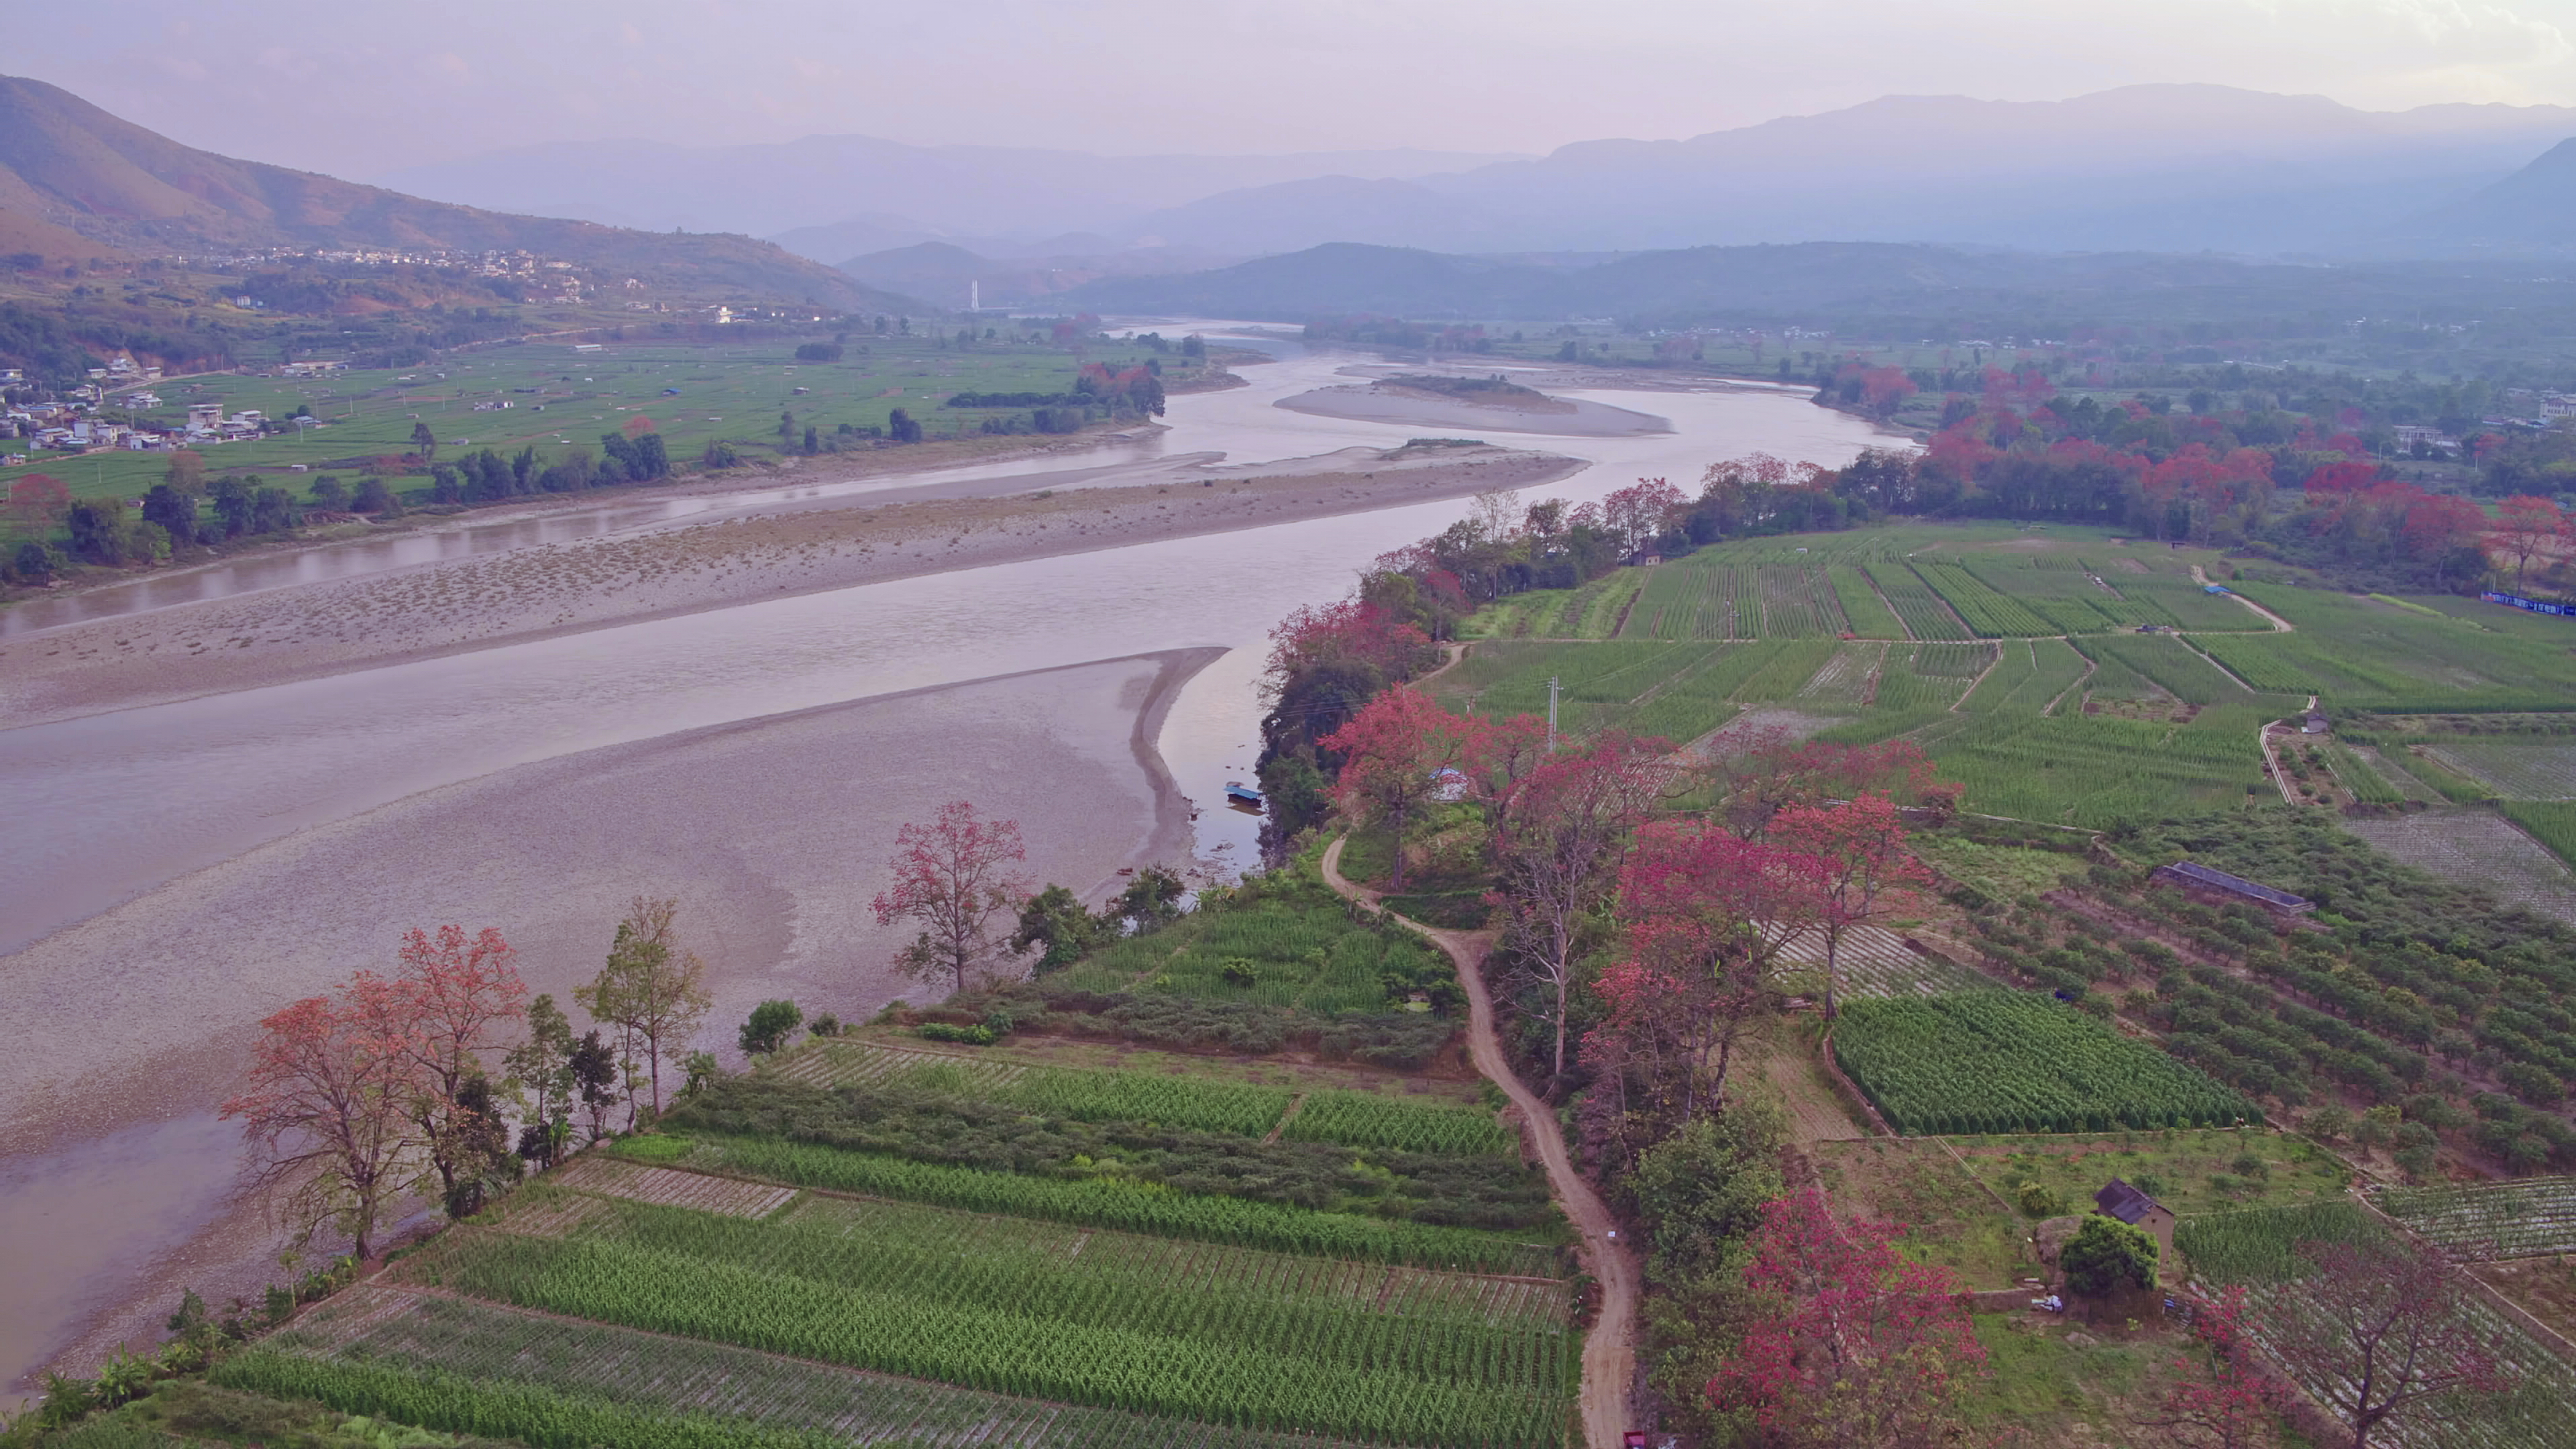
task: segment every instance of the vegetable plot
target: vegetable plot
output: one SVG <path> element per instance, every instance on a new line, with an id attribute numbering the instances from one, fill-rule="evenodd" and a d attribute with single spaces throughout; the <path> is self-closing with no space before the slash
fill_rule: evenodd
<path id="1" fill-rule="evenodd" d="M 2043 995 L 2003 991 L 1965 991 L 1929 997 L 1858 1000 L 1849 1004 L 1834 1031 L 1836 1060 L 1898 1131 L 1929 1134 L 2096 1131 L 2261 1121 L 2258 1109 L 2208 1076 Z"/>
<path id="2" fill-rule="evenodd" d="M 2372 1196 L 2376 1205 L 2457 1261 L 2477 1261 L 2576 1252 L 2576 1176 L 2555 1176 L 2479 1185 L 2383 1189 Z"/>

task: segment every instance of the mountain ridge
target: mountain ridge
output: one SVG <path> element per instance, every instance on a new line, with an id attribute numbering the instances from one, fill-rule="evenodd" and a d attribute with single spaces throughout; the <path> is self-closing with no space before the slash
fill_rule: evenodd
<path id="1" fill-rule="evenodd" d="M 269 248 L 379 248 L 450 252 L 526 251 L 706 290 L 848 308 L 877 308 L 909 302 L 865 287 L 849 277 L 748 236 L 647 234 L 573 220 L 505 214 L 431 201 L 377 187 L 203 151 L 133 124 L 59 87 L 26 78 L 0 76 L 0 215 L 62 230 L 124 253 L 161 254 Z"/>

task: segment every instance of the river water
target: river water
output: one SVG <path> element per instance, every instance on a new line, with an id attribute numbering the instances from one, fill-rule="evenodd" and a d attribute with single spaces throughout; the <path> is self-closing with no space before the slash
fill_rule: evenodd
<path id="1" fill-rule="evenodd" d="M 1158 741 L 1179 788 L 1201 804 L 1200 849 L 1220 859 L 1249 859 L 1256 820 L 1218 804 L 1226 780 L 1248 778 L 1258 740 L 1254 687 L 1270 627 L 1293 607 L 1338 598 L 1374 555 L 1447 526 L 1469 506 L 1452 500 L 785 598 L 200 699 L 1 731 L 0 952 L 12 952 L 151 889 L 304 827 L 340 820 L 417 792 L 568 753 L 825 704 L 1151 650 L 1214 645 L 1231 651 L 1187 685 Z M 0 1159 L 0 1383 L 36 1365 L 84 1314 L 116 1298 L 132 1265 L 208 1219 L 229 1176 L 224 1127 L 187 1102 L 162 1121 L 126 1123 L 78 1154 Z M 718 512 L 926 482 L 917 475 L 711 498 L 635 499 L 402 540 L 243 562 L 19 617 L 18 628 L 701 517 Z M 1497 438 L 1591 459 L 1588 470 L 1540 492 L 1579 501 L 1658 475 L 1689 489 L 1708 462 L 1754 450 L 1833 465 L 1882 440 L 1867 425 L 1789 394 L 1752 391 L 1576 394 L 1670 419 L 1674 432 L 1633 438 Z M 1333 383 L 1354 358 L 1262 339 L 1277 363 L 1244 369 L 1251 386 L 1171 399 L 1165 432 L 1080 459 L 1082 466 L 1218 451 L 1231 465 L 1398 444 L 1433 428 L 1324 418 L 1271 406 L 1279 398 Z M 1062 457 L 948 471 L 947 477 L 1006 478 L 1065 468 Z M 152 1205 L 152 1211 L 97 1217 L 48 1209 L 73 1200 Z M 21 1116 L 24 1104 L 0 1103 L 0 1121 Z"/>

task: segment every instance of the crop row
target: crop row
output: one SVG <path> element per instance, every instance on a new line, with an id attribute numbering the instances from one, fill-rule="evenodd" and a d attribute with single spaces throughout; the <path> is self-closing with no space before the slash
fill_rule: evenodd
<path id="1" fill-rule="evenodd" d="M 2055 716 L 2039 716 L 2035 704 L 2029 712 L 1989 710 L 1959 716 L 1960 726 L 1925 744 L 1945 777 L 1965 784 L 1967 808 L 2033 820 L 2095 826 L 2244 802 L 2249 784 L 2260 788 L 2262 776 L 2254 735 L 2264 713 L 2249 706 L 2208 708 L 2186 726 L 2088 715 L 2061 708 Z"/>
<path id="2" fill-rule="evenodd" d="M 2349 748 L 2341 745 L 2328 746 L 2326 755 L 2333 773 L 2358 802 L 2374 804 L 2392 804 L 2403 800 L 2403 794 L 2366 760 Z"/>
<path id="3" fill-rule="evenodd" d="M 1854 1001 L 1836 1026 L 1833 1045 L 1837 1061 L 1896 1128 L 1909 1133 L 2054 1132 L 2259 1122 L 2260 1112 L 2234 1092 L 2149 1045 L 2120 1036 L 2100 1022 L 2037 994 L 1977 989 L 1927 997 Z"/>
<path id="4" fill-rule="evenodd" d="M 768 1431 L 766 1441 L 718 1441 L 727 1449 L 897 1444 L 928 1449 L 1004 1444 L 1053 1449 L 1324 1449 L 1333 1442 L 1007 1396 L 791 1359 L 720 1344 L 688 1342 L 605 1324 L 573 1322 L 468 1299 L 402 1293 L 388 1308 L 385 1289 L 361 1289 L 313 1309 L 263 1346 L 334 1367 L 398 1364 L 414 1377 L 462 1379 L 475 1398 L 415 1395 L 411 1401 L 444 1413 L 484 1413 L 488 1437 L 515 1437 L 544 1449 L 696 1449 L 669 1435 L 669 1425 Z M 363 1400 L 341 1401 L 369 1380 L 299 1374 L 317 1396 L 352 1413 L 383 1413 Z M 584 1435 L 540 1437 L 549 1417 L 577 1415 Z M 474 1421 L 388 1416 L 403 1422 L 475 1433 Z M 508 1436 L 494 1431 L 513 1423 L 530 1431 Z"/>
<path id="5" fill-rule="evenodd" d="M 1916 572 L 1955 609 L 1977 635 L 1990 638 L 2049 636 L 2068 631 L 2040 617 L 2021 601 L 1999 592 L 1956 563 L 1918 562 L 1913 566 Z"/>
<path id="6" fill-rule="evenodd" d="M 1842 612 L 1852 632 L 1863 638 L 1898 639 L 1907 637 L 1905 626 L 1872 586 L 1866 573 L 1856 565 L 1838 563 L 1827 566 L 1826 574 Z"/>
<path id="7" fill-rule="evenodd" d="M 2331 1324 L 2314 1321 L 2322 1307 L 2305 1287 L 2313 1270 L 2305 1254 L 2310 1245 L 2385 1244 L 2389 1230 L 2350 1201 L 2325 1201 L 2184 1217 L 2176 1225 L 2176 1244 L 2202 1288 L 2240 1284 L 2248 1289 L 2248 1324 L 2257 1343 L 2271 1348 L 2304 1319 L 2311 1328 L 2333 1333 Z M 2504 1392 L 2452 1398 L 2432 1414 L 2402 1423 L 2403 1442 L 2443 1449 L 2569 1449 L 2576 1444 L 2576 1421 L 2565 1409 L 2576 1393 L 2576 1372 L 2472 1293 L 2461 1301 L 2466 1331 L 2497 1349 L 2496 1365 L 2515 1386 Z M 2340 1402 L 2350 1387 L 2313 1374 L 2323 1365 L 2306 1358 L 2284 1361 L 2293 1369 L 2313 1372 L 2299 1383 L 2322 1403 Z"/>
<path id="8" fill-rule="evenodd" d="M 1761 565 L 1756 569 L 1763 596 L 1763 637 L 1831 638 L 1846 631 L 1847 625 L 1836 602 L 1834 586 L 1821 568 L 1811 565 L 1772 565 Z"/>
<path id="9" fill-rule="evenodd" d="M 436 1271 L 453 1287 L 545 1311 L 993 1391 L 1248 1426 L 1309 1429 L 1400 1441 L 1551 1442 L 1563 1423 L 1565 1363 L 1535 1364 L 1513 1344 L 1480 1343 L 1481 1361 L 1436 1351 L 1414 1357 L 1412 1370 L 1385 1366 L 1388 1338 L 1330 1337 L 1351 1328 L 1349 1320 L 1315 1320 L 1273 1330 L 1265 1344 L 1241 1336 L 1251 1321 L 1230 1313 L 1198 1332 L 1125 1327 L 1090 1311 L 1139 1308 L 1135 1300 L 991 1304 L 950 1283 L 857 1286 L 825 1272 L 811 1277 L 714 1257 L 704 1243 L 687 1250 L 586 1238 L 565 1243 L 478 1233 L 415 1271 Z M 1201 1305 L 1201 1295 L 1172 1295 L 1171 1314 L 1188 1315 Z"/>
<path id="10" fill-rule="evenodd" d="M 2086 660 L 2064 641 L 2052 638 L 2002 640 L 1998 663 L 1961 703 L 1962 710 L 2008 712 L 2038 716 L 2085 675 Z"/>
<path id="11" fill-rule="evenodd" d="M 1328 1089 L 1310 1092 L 1281 1135 L 1289 1140 L 1329 1142 L 1352 1146 L 1387 1148 L 1413 1152 L 1459 1154 L 1507 1154 L 1516 1150 L 1516 1142 L 1490 1111 L 1476 1108 L 1433 1106 L 1372 1093 Z"/>
<path id="12" fill-rule="evenodd" d="M 950 1232 L 937 1210 L 868 1211 L 870 1205 L 825 1200 L 776 1221 L 759 1223 L 620 1201 L 595 1215 L 570 1240 L 491 1232 L 460 1234 L 427 1251 L 406 1275 L 525 1306 L 574 1261 L 723 1264 L 773 1278 L 1096 1326 L 1273 1349 L 1317 1362 L 1384 1368 L 1510 1387 L 1544 1387 L 1557 1381 L 1564 1325 L 1543 1315 L 1493 1316 L 1471 1294 L 1403 1293 L 1405 1270 L 1106 1236 L 1110 1251 L 1095 1257 L 1080 1236 L 1069 1243 L 1004 1222 L 994 1231 Z M 1448 1284 L 1481 1286 L 1493 1280 L 1452 1277 Z"/>
<path id="13" fill-rule="evenodd" d="M 986 1170 L 765 1138 L 720 1136 L 702 1139 L 727 1170 L 806 1187 L 879 1195 L 951 1207 L 1271 1250 L 1463 1271 L 1552 1276 L 1556 1251 L 1476 1230 L 1311 1209 L 1234 1197 L 1174 1191 L 1112 1175 L 1068 1179 Z"/>
<path id="14" fill-rule="evenodd" d="M 2576 1177 L 2558 1176 L 2477 1185 L 2382 1189 L 2373 1196 L 2376 1205 L 2420 1236 L 2439 1245 L 2454 1259 L 2471 1261 L 2576 1252 Z"/>
<path id="15" fill-rule="evenodd" d="M 1931 588 L 1902 563 L 1874 563 L 1866 570 L 1912 637 L 1921 640 L 1964 640 L 1973 636 L 1970 630 L 1945 606 Z"/>
<path id="16" fill-rule="evenodd" d="M 1891 645 L 1873 702 L 1883 711 L 1945 710 L 1957 702 L 1967 685 L 1992 660 L 1992 644 L 1933 644 Z M 1966 667 L 1962 673 L 1948 656 L 1935 651 L 1956 651 L 1965 649 L 1978 651 L 1972 658 L 1962 657 L 1955 662 Z"/>
<path id="17" fill-rule="evenodd" d="M 2530 834 L 2566 863 L 2576 867 L 2576 803 L 2512 801 L 2502 801 L 2501 808 L 2507 817 Z"/>

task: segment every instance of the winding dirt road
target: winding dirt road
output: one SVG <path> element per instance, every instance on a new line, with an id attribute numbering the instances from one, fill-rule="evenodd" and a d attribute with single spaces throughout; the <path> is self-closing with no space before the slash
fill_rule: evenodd
<path id="1" fill-rule="evenodd" d="M 1495 1029 L 1492 1002 L 1479 970 L 1492 933 L 1436 929 L 1390 912 L 1393 919 L 1436 944 L 1452 958 L 1470 1003 L 1469 1042 L 1473 1063 L 1512 1100 L 1531 1129 L 1526 1135 L 1537 1151 L 1553 1195 L 1581 1236 L 1583 1262 L 1599 1286 L 1599 1316 L 1584 1345 L 1579 1403 L 1587 1449 L 1618 1449 L 1629 1425 L 1629 1390 L 1636 1370 L 1633 1339 L 1640 1275 L 1632 1254 L 1612 1236 L 1616 1221 L 1592 1187 L 1574 1168 L 1552 1111 L 1524 1086 L 1506 1062 Z M 1352 883 L 1338 869 L 1344 841 L 1336 838 L 1321 859 L 1323 877 L 1334 890 L 1374 912 L 1384 912 L 1380 893 Z"/>

